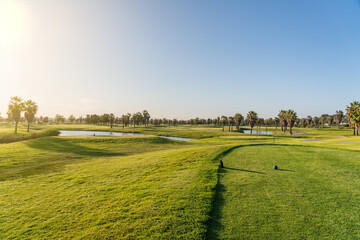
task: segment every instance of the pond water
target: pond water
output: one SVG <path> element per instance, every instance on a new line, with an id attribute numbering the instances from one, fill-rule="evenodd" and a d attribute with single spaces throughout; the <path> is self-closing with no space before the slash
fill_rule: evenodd
<path id="1" fill-rule="evenodd" d="M 154 135 L 145 134 L 133 133 L 113 132 L 97 131 L 81 131 L 63 130 L 58 131 L 60 132 L 59 136 L 156 136 Z M 194 139 L 178 137 L 160 136 L 159 137 L 170 139 L 172 140 L 185 141 L 196 140 Z"/>
<path id="2" fill-rule="evenodd" d="M 269 135 L 273 134 L 272 131 L 265 131 L 257 130 L 253 130 L 252 133 L 255 134 L 265 134 Z M 244 133 L 250 133 L 250 130 L 243 130 Z"/>

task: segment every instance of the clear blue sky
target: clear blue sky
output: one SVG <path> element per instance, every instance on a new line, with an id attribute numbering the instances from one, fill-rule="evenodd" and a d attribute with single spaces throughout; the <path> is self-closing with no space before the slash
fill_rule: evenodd
<path id="1" fill-rule="evenodd" d="M 53 116 L 57 113 L 78 116 L 90 113 L 112 112 L 117 115 L 147 109 L 153 117 L 183 118 L 200 117 L 215 117 L 221 115 L 232 115 L 239 112 L 245 115 L 247 111 L 254 110 L 262 117 L 273 117 L 282 109 L 294 109 L 300 117 L 311 115 L 331 114 L 355 100 L 359 100 L 360 78 L 360 5 L 358 0 L 319 0 L 315 1 L 305 0 L 291 1 L 287 0 L 209 1 L 178 1 L 156 0 L 100 1 L 82 0 L 43 1 L 34 0 L 12 1 L 0 0 L 0 113 L 5 115 L 9 98 L 15 94 L 38 102 L 41 115 Z"/>

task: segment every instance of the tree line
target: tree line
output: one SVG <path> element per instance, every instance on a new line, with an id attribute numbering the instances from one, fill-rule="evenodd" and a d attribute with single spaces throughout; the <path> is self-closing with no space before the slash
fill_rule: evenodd
<path id="1" fill-rule="evenodd" d="M 170 126 L 185 125 L 214 125 L 221 126 L 223 132 L 227 126 L 228 131 L 232 131 L 235 125 L 236 131 L 240 131 L 240 125 L 249 125 L 251 134 L 255 126 L 260 127 L 280 127 L 283 132 L 293 133 L 293 127 L 315 127 L 315 128 L 328 126 L 330 127 L 336 124 L 338 128 L 343 124 L 350 126 L 353 130 L 353 134 L 358 136 L 360 125 L 360 102 L 354 101 L 347 106 L 345 113 L 341 110 L 336 111 L 333 115 L 323 114 L 320 117 L 316 116 L 308 116 L 305 118 L 298 118 L 297 113 L 293 110 L 280 110 L 278 115 L 273 118 L 259 118 L 255 111 L 249 111 L 244 118 L 243 114 L 237 113 L 233 116 L 223 116 L 215 118 L 193 118 L 188 120 L 184 120 L 161 118 L 163 119 L 152 118 L 147 110 L 140 112 L 124 114 L 118 117 L 111 113 L 105 113 L 101 115 L 95 114 L 88 114 L 84 117 L 76 117 L 72 114 L 66 119 L 63 115 L 57 114 L 54 119 L 44 116 L 36 117 L 38 110 L 38 106 L 35 101 L 29 100 L 24 101 L 21 97 L 14 96 L 10 99 L 8 107 L 8 121 L 15 121 L 15 133 L 17 133 L 18 122 L 27 122 L 27 132 L 32 122 L 45 123 L 72 123 L 102 125 L 108 125 L 112 128 L 115 124 L 120 125 L 124 128 L 130 126 L 146 126 L 151 125 L 155 126 L 166 125 Z M 25 116 L 20 116 L 23 111 Z"/>

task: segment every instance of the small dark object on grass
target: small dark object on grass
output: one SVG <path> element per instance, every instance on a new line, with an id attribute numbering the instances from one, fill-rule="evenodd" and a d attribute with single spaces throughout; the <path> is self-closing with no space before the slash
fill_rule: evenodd
<path id="1" fill-rule="evenodd" d="M 277 167 L 279 166 L 275 165 L 274 164 L 273 169 L 277 170 L 279 168 Z"/>
<path id="2" fill-rule="evenodd" d="M 224 168 L 223 162 L 221 158 L 220 161 L 220 168 Z"/>

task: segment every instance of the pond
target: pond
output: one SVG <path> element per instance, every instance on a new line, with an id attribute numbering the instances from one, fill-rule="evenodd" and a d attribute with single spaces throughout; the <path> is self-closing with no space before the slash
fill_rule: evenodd
<path id="1" fill-rule="evenodd" d="M 264 134 L 269 135 L 273 134 L 272 131 L 265 131 L 257 130 L 253 130 L 252 133 L 255 134 Z M 251 133 L 250 130 L 243 130 L 244 133 Z"/>
<path id="2" fill-rule="evenodd" d="M 63 130 L 58 131 L 60 132 L 59 136 L 100 136 L 98 137 L 105 136 L 156 136 L 154 135 L 147 134 L 133 133 L 115 132 L 95 131 L 81 131 Z M 169 139 L 174 140 L 183 141 L 187 141 L 196 140 L 194 139 L 178 137 L 162 136 L 158 136 L 160 137 Z"/>

